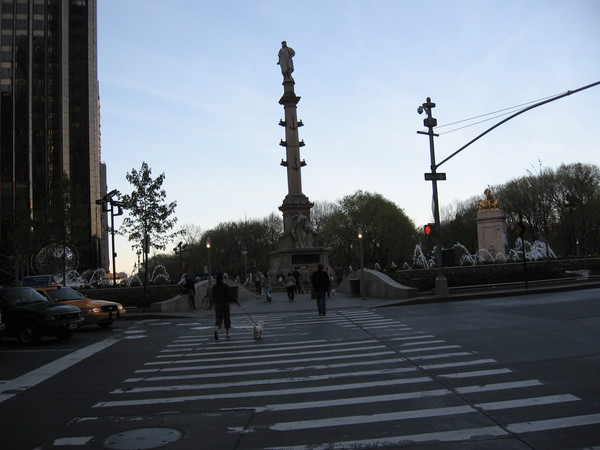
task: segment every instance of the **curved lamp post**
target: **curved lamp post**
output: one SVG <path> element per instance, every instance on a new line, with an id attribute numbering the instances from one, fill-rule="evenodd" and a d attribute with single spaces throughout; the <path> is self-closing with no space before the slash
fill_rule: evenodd
<path id="1" fill-rule="evenodd" d="M 206 244 L 208 259 L 208 284 L 210 290 L 211 284 L 211 241 L 210 237 L 206 237 Z"/>
<path id="2" fill-rule="evenodd" d="M 365 298 L 364 274 L 364 259 L 363 236 L 363 231 L 361 227 L 358 227 L 357 232 L 357 236 L 359 241 L 360 259 L 361 274 L 360 277 L 360 293 L 363 299 Z"/>

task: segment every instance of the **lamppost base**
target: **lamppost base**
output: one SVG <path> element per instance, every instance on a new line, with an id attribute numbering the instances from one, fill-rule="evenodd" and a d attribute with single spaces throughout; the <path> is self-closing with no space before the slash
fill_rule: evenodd
<path id="1" fill-rule="evenodd" d="M 447 280 L 445 276 L 437 276 L 435 281 L 436 293 L 437 296 L 448 296 L 449 294 L 448 285 Z"/>

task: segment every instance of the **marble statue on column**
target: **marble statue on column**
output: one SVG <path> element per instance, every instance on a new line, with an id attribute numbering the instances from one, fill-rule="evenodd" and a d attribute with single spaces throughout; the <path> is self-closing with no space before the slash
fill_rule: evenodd
<path id="1" fill-rule="evenodd" d="M 290 47 L 288 47 L 286 41 L 282 41 L 282 47 L 279 51 L 278 56 L 278 64 L 280 66 L 284 81 L 288 81 L 289 80 L 293 81 L 292 74 L 294 70 L 293 62 L 293 58 L 295 55 L 295 51 Z"/>

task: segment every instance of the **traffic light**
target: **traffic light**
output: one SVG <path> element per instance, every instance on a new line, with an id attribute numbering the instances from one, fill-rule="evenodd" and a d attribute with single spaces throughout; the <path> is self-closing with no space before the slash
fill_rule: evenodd
<path id="1" fill-rule="evenodd" d="M 436 231 L 434 223 L 429 223 L 424 226 L 424 233 L 426 237 L 431 237 L 435 236 L 436 233 L 434 232 Z"/>

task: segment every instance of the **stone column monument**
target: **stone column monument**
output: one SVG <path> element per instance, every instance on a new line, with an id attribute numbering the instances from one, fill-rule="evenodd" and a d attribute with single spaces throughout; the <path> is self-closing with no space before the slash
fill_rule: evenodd
<path id="1" fill-rule="evenodd" d="M 477 213 L 477 229 L 478 235 L 479 261 L 486 261 L 491 260 L 490 255 L 494 260 L 497 254 L 501 253 L 506 256 L 509 249 L 507 233 L 507 226 L 505 220 L 505 213 L 500 207 L 500 202 L 498 198 L 494 198 L 489 187 L 484 192 L 486 199 L 479 201 L 479 209 Z"/>
<path id="2" fill-rule="evenodd" d="M 284 93 L 279 102 L 284 108 L 285 120 L 280 120 L 279 125 L 285 128 L 285 140 L 281 140 L 279 145 L 285 148 L 285 159 L 282 159 L 280 165 L 286 168 L 287 176 L 288 193 L 279 209 L 283 214 L 283 235 L 279 238 L 278 249 L 270 254 L 271 260 L 271 269 L 276 270 L 280 268 L 287 274 L 297 267 L 305 266 L 310 274 L 316 269 L 318 264 L 329 265 L 328 257 L 329 249 L 319 246 L 311 219 L 310 211 L 313 205 L 302 192 L 301 171 L 306 164 L 305 160 L 300 158 L 300 148 L 304 146 L 304 142 L 299 140 L 298 129 L 304 125 L 301 120 L 297 120 L 297 105 L 300 99 L 294 92 L 295 81 L 292 77 L 294 51 L 284 40 L 278 55 L 283 80 Z"/>

